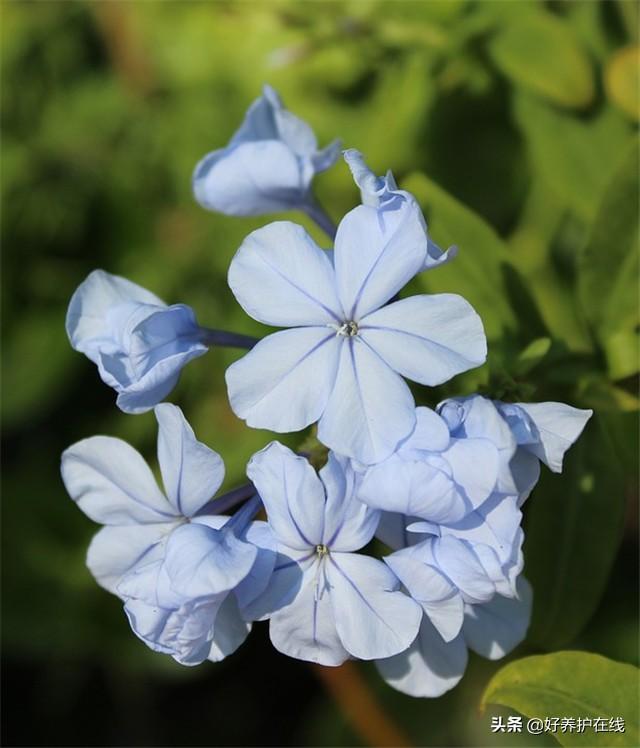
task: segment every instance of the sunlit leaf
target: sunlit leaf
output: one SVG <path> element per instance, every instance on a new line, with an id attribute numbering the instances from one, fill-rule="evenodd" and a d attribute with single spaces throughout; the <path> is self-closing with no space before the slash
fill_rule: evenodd
<path id="1" fill-rule="evenodd" d="M 640 723 L 638 715 L 640 671 L 634 666 L 613 661 L 595 654 L 576 651 L 566 651 L 547 655 L 527 657 L 506 665 L 491 679 L 482 697 L 482 705 L 499 704 L 513 709 L 527 716 L 541 720 L 555 716 L 577 719 L 587 718 L 593 721 L 582 731 L 557 728 L 552 734 L 562 746 L 637 746 L 640 741 Z M 623 719 L 624 731 L 611 731 L 609 719 Z M 597 731 L 593 725 L 595 718 L 601 718 L 601 725 L 606 725 L 606 731 Z"/>
<path id="2" fill-rule="evenodd" d="M 550 13 L 538 12 L 516 17 L 498 31 L 490 46 L 492 57 L 500 69 L 515 83 L 557 104 L 571 108 L 582 108 L 590 103 L 594 94 L 593 72 L 587 55 L 569 25 L 560 18 Z"/>
<path id="3" fill-rule="evenodd" d="M 637 121 L 640 117 L 640 48 L 637 44 L 619 50 L 610 58 L 605 71 L 605 85 L 609 98 L 628 115 L 633 119 Z"/>

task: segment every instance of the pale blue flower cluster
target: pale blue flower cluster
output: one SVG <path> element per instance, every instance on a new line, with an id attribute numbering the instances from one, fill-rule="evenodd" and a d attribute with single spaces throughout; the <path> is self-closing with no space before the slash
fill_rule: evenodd
<path id="1" fill-rule="evenodd" d="M 285 109 L 276 93 L 267 86 L 228 146 L 205 157 L 194 171 L 194 192 L 202 206 L 236 216 L 299 208 L 317 220 L 336 239 L 332 250 L 321 249 L 303 227 L 287 221 L 272 222 L 248 235 L 230 264 L 229 285 L 242 308 L 257 321 L 283 329 L 258 340 L 198 326 L 193 310 L 182 304 L 170 306 L 140 286 L 102 271 L 93 271 L 74 293 L 66 320 L 71 344 L 97 364 L 101 378 L 117 391 L 119 408 L 133 414 L 153 408 L 158 424 L 158 460 L 164 492 L 140 454 L 120 439 L 96 435 L 72 446 L 62 455 L 62 476 L 69 494 L 92 520 L 104 525 L 89 546 L 87 565 L 99 583 L 120 598 L 134 633 L 151 648 L 187 665 L 224 658 L 243 642 L 255 621 L 268 620 L 272 645 L 288 656 L 334 667 L 351 658 L 373 660 L 387 683 L 412 696 L 437 697 L 462 678 L 470 649 L 493 660 L 502 657 L 525 638 L 533 594 L 523 575 L 521 507 L 538 480 L 541 462 L 560 473 L 565 452 L 578 437 L 592 413 L 559 403 L 504 403 L 476 395 L 445 400 L 434 410 L 416 406 L 405 378 L 431 388 L 485 362 L 486 342 L 481 320 L 465 299 L 453 294 L 397 296 L 414 275 L 453 259 L 456 247 L 443 251 L 430 240 L 422 213 L 413 195 L 398 189 L 392 175 L 376 177 L 356 150 L 343 154 L 363 198 L 334 231 L 311 193 L 312 176 L 337 160 L 337 145 L 320 152 L 310 127 Z M 317 438 L 329 453 L 318 473 L 307 458 L 275 441 L 253 456 L 247 466 L 248 484 L 214 499 L 225 477 L 221 456 L 198 441 L 178 406 L 161 402 L 174 388 L 183 365 L 206 352 L 211 343 L 250 349 L 226 370 L 230 408 L 251 427 L 291 433 L 317 423 Z"/>

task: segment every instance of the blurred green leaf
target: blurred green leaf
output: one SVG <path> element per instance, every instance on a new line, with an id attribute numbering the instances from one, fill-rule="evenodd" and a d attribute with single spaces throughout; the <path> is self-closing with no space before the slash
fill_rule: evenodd
<path id="1" fill-rule="evenodd" d="M 639 149 L 635 142 L 631 150 L 627 154 L 605 193 L 589 238 L 580 257 L 578 292 L 583 309 L 604 349 L 612 379 L 620 379 L 633 374 L 640 369 L 638 338 L 640 319 L 638 279 L 639 272 L 638 233 L 638 207 L 640 195 L 638 168 Z"/>
<path id="2" fill-rule="evenodd" d="M 590 103 L 594 95 L 593 73 L 589 59 L 570 26 L 562 19 L 550 13 L 540 11 L 515 17 L 498 31 L 490 46 L 491 55 L 497 66 L 516 84 L 548 99 L 556 104 L 571 108 L 583 108 Z"/>
<path id="3" fill-rule="evenodd" d="M 412 193 L 420 204 L 428 220 L 430 236 L 443 248 L 455 244 L 459 247 L 458 256 L 449 264 L 422 274 L 418 279 L 421 289 L 430 292 L 451 292 L 460 293 L 471 303 L 482 318 L 487 335 L 491 338 L 516 327 L 516 319 L 507 299 L 503 267 L 508 261 L 507 248 L 492 228 L 482 219 L 423 174 L 414 173 L 402 181 L 402 188 Z"/>
<path id="4" fill-rule="evenodd" d="M 547 183 L 548 201 L 559 200 L 587 224 L 592 221 L 600 199 L 613 170 L 628 146 L 632 131 L 628 123 L 620 113 L 608 108 L 586 120 L 554 108 L 537 98 L 517 90 L 514 95 L 514 113 L 517 121 L 528 142 L 530 159 L 535 170 Z"/>
<path id="5" fill-rule="evenodd" d="M 534 588 L 534 604 L 529 641 L 546 651 L 569 644 L 586 624 L 599 602 L 620 543 L 625 506 L 625 486 L 621 464 L 603 418 L 596 412 L 592 417 L 581 436 L 565 457 L 562 478 L 544 469 L 536 490 L 525 506 L 526 526 L 524 553 L 526 560 L 526 573 Z"/>
<path id="6" fill-rule="evenodd" d="M 515 375 L 524 375 L 537 366 L 540 362 L 544 360 L 551 348 L 552 342 L 549 337 L 543 337 L 535 340 L 524 349 L 519 355 L 515 362 L 514 371 Z"/>
<path id="7" fill-rule="evenodd" d="M 637 746 L 640 742 L 640 727 L 638 714 L 640 671 L 634 666 L 613 661 L 595 654 L 573 651 L 566 651 L 520 659 L 505 666 L 491 679 L 482 697 L 482 708 L 491 703 L 509 707 L 527 716 L 543 720 L 551 716 L 578 718 L 604 718 L 607 732 L 596 732 L 592 725 L 582 732 L 557 730 L 553 735 L 562 746 Z M 624 732 L 608 731 L 610 717 L 624 719 Z"/>
<path id="8" fill-rule="evenodd" d="M 629 116 L 636 121 L 640 119 L 640 48 L 637 44 L 617 51 L 611 57 L 605 69 L 605 87 L 610 100 Z"/>

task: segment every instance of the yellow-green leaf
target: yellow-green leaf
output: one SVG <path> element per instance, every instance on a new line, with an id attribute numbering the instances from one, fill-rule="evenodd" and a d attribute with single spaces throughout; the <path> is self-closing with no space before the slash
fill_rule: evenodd
<path id="1" fill-rule="evenodd" d="M 616 51 L 610 58 L 605 71 L 605 86 L 608 96 L 619 108 L 636 121 L 640 119 L 640 46 L 632 45 Z"/>
<path id="2" fill-rule="evenodd" d="M 583 108 L 590 104 L 594 95 L 593 71 L 587 54 L 574 34 L 572 29 L 565 21 L 551 13 L 540 12 L 526 14 L 515 18 L 497 33 L 490 46 L 490 51 L 494 61 L 504 74 L 517 84 L 562 106 L 573 108 Z"/>
<path id="3" fill-rule="evenodd" d="M 542 719 L 553 717 L 604 719 L 608 728 L 610 719 L 620 718 L 624 720 L 625 732 L 597 732 L 589 726 L 583 732 L 571 731 L 551 733 L 562 746 L 636 746 L 640 744 L 640 737 L 638 709 L 640 671 L 634 666 L 616 662 L 595 654 L 576 651 L 565 651 L 547 655 L 527 657 L 506 665 L 491 679 L 482 697 L 482 708 L 491 703 L 509 707 L 528 717 Z"/>

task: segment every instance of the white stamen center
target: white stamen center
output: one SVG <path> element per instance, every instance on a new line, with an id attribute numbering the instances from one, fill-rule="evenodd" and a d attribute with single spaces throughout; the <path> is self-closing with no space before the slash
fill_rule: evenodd
<path id="1" fill-rule="evenodd" d="M 358 326 L 356 322 L 352 321 L 347 321 L 342 324 L 337 330 L 337 335 L 348 337 L 352 337 L 358 335 Z"/>

